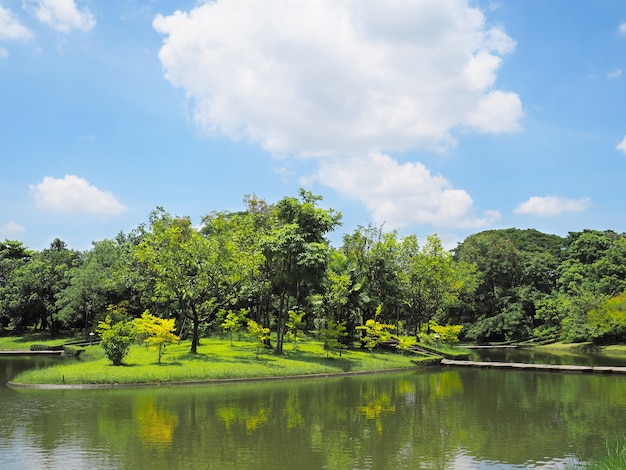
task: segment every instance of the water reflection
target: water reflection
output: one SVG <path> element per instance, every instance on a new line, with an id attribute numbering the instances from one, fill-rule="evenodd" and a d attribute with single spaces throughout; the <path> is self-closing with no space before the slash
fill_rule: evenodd
<path id="1" fill-rule="evenodd" d="M 611 354 L 589 351 L 553 350 L 514 348 L 486 348 L 471 350 L 472 360 L 483 361 L 532 363 L 560 365 L 575 365 L 600 367 L 603 366 L 626 366 L 626 355 L 622 354 Z"/>
<path id="2" fill-rule="evenodd" d="M 137 434 L 144 444 L 149 447 L 156 446 L 170 445 L 173 440 L 174 429 L 178 421 L 177 415 L 166 409 L 164 403 L 155 403 L 155 397 L 143 394 L 138 394 L 134 404 L 134 417 L 137 424 Z"/>
<path id="3" fill-rule="evenodd" d="M 0 460 L 5 468 L 146 468 L 157 469 L 184 468 L 231 469 L 254 468 L 291 469 L 469 469 L 558 468 L 575 451 L 588 456 L 626 428 L 625 377 L 466 369 L 437 369 L 428 371 L 303 381 L 116 390 L 0 390 L 0 399 L 14 407 L 13 413 L 0 406 Z"/>

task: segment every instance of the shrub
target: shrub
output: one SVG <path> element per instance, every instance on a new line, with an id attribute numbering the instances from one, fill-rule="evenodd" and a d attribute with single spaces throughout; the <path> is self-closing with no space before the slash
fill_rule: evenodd
<path id="1" fill-rule="evenodd" d="M 117 366 L 121 365 L 123 360 L 128 353 L 135 336 L 135 329 L 132 322 L 119 322 L 112 326 L 108 316 L 106 322 L 100 322 L 98 328 L 101 338 L 101 345 L 107 358 L 111 361 L 113 365 Z"/>

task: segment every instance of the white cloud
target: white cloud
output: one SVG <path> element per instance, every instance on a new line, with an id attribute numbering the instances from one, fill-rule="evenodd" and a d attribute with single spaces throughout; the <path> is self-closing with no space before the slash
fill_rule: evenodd
<path id="1" fill-rule="evenodd" d="M 623 140 L 617 145 L 616 149 L 626 154 L 626 135 Z"/>
<path id="2" fill-rule="evenodd" d="M 0 59 L 3 59 L 8 57 L 9 55 L 9 51 L 4 48 L 0 47 Z"/>
<path id="3" fill-rule="evenodd" d="M 4 237 L 8 237 L 20 234 L 26 233 L 26 228 L 21 225 L 11 220 L 1 225 L 0 226 L 0 236 Z"/>
<path id="4" fill-rule="evenodd" d="M 21 24 L 17 18 L 11 10 L 4 8 L 0 4 L 0 40 L 15 39 L 27 39 L 33 36 L 32 32 L 27 28 Z"/>
<path id="5" fill-rule="evenodd" d="M 552 196 L 542 197 L 534 196 L 520 205 L 513 211 L 518 214 L 525 214 L 536 215 L 542 217 L 556 216 L 566 212 L 581 212 L 587 209 L 591 204 L 591 198 L 570 199 L 558 196 Z"/>
<path id="6" fill-rule="evenodd" d="M 622 23 L 621 23 L 618 28 L 619 33 L 622 34 L 626 35 L 626 22 Z"/>
<path id="7" fill-rule="evenodd" d="M 157 15 L 153 27 L 165 36 L 159 55 L 167 79 L 175 86 L 183 89 L 193 105 L 195 121 L 206 130 L 235 139 L 244 138 L 257 143 L 272 153 L 305 156 L 351 156 L 376 152 L 393 152 L 412 148 L 445 149 L 455 144 L 454 133 L 462 129 L 490 133 L 518 131 L 523 110 L 518 94 L 494 88 L 502 56 L 514 50 L 515 42 L 500 29 L 487 27 L 483 12 L 470 6 L 468 0 L 318 0 L 218 0 L 203 4 L 187 12 L 178 11 L 170 16 Z"/>
<path id="8" fill-rule="evenodd" d="M 607 78 L 610 79 L 614 79 L 618 78 L 622 75 L 622 71 L 621 69 L 617 69 L 613 71 L 608 73 L 607 74 Z"/>
<path id="9" fill-rule="evenodd" d="M 35 0 L 32 6 L 32 10 L 39 21 L 61 32 L 66 33 L 76 29 L 84 31 L 89 31 L 96 25 L 96 19 L 89 9 L 85 7 L 81 9 L 75 4 L 74 0 Z"/>
<path id="10" fill-rule="evenodd" d="M 62 179 L 47 176 L 39 183 L 30 187 L 31 192 L 35 199 L 38 208 L 60 213 L 69 213 L 90 214 L 110 216 L 123 213 L 126 209 L 115 197 L 112 193 L 103 191 L 92 185 L 85 179 L 72 175 L 67 175 Z"/>
<path id="11" fill-rule="evenodd" d="M 491 224 L 500 218 L 498 211 L 486 211 L 481 218 L 473 215 L 473 200 L 467 192 L 454 188 L 444 177 L 432 175 L 424 165 L 418 162 L 400 164 L 386 154 L 371 154 L 367 159 L 359 158 L 328 159 L 322 160 L 314 179 L 322 184 L 330 187 L 342 194 L 360 201 L 371 211 L 375 222 L 390 228 L 399 228 L 413 223 L 430 224 L 437 227 L 458 228 L 478 228 Z"/>

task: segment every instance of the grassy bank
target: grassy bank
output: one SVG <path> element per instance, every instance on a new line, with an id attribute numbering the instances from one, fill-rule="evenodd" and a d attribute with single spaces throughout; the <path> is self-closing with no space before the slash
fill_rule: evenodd
<path id="1" fill-rule="evenodd" d="M 585 352 L 594 352 L 609 355 L 626 355 L 626 344 L 604 345 L 595 345 L 591 342 L 577 343 L 569 343 L 557 342 L 548 344 L 535 346 L 532 348 L 540 350 L 566 352 L 576 353 Z"/>
<path id="2" fill-rule="evenodd" d="M 18 336 L 10 335 L 0 335 L 0 350 L 28 350 L 32 344 L 38 344 L 47 345 L 51 347 L 63 345 L 65 343 L 73 341 L 77 339 L 83 339 L 72 336 L 63 336 L 53 337 L 47 332 L 34 332 Z"/>
<path id="3" fill-rule="evenodd" d="M 231 346 L 229 340 L 205 339 L 198 348 L 198 354 L 189 354 L 190 344 L 186 341 L 168 347 L 161 364 L 157 364 L 157 352 L 142 345 L 134 345 L 122 366 L 113 366 L 104 356 L 100 346 L 87 346 L 80 360 L 68 360 L 49 368 L 25 371 L 11 382 L 23 384 L 108 384 L 153 383 L 277 377 L 304 375 L 378 371 L 415 368 L 418 361 L 427 364 L 428 358 L 409 353 L 373 352 L 358 350 L 343 351 L 342 356 L 328 355 L 320 342 L 313 339 L 299 341 L 297 351 L 290 345 L 285 345 L 284 355 L 275 355 L 272 351 L 262 350 L 257 359 L 255 344 L 249 341 L 237 341 Z"/>

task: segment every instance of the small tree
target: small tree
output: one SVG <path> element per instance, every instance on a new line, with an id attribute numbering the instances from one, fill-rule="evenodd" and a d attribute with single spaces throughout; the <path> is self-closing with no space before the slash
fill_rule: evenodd
<path id="1" fill-rule="evenodd" d="M 288 311 L 289 319 L 286 325 L 288 329 L 289 334 L 293 339 L 294 350 L 298 349 L 297 348 L 297 340 L 298 332 L 302 330 L 304 324 L 303 319 L 305 312 L 298 313 L 293 310 Z"/>
<path id="2" fill-rule="evenodd" d="M 269 339 L 270 335 L 270 329 L 266 327 L 263 327 L 253 320 L 249 320 L 247 325 L 248 331 L 256 340 L 256 357 L 258 360 L 259 353 L 261 348 L 265 346 L 265 342 Z"/>
<path id="3" fill-rule="evenodd" d="M 329 320 L 324 328 L 320 330 L 320 335 L 324 343 L 324 348 L 327 352 L 327 358 L 329 357 L 329 353 L 338 351 L 339 356 L 341 357 L 344 346 L 341 340 L 348 335 L 346 328 L 346 321 L 336 322 Z"/>
<path id="4" fill-rule="evenodd" d="M 227 332 L 229 333 L 230 339 L 230 345 L 233 346 L 233 333 L 239 331 L 243 325 L 247 314 L 247 310 L 245 308 L 241 308 L 238 313 L 235 313 L 231 310 L 229 310 L 225 318 L 221 323 L 221 327 Z"/>
<path id="5" fill-rule="evenodd" d="M 135 337 L 135 329 L 133 323 L 128 321 L 123 321 L 113 324 L 108 316 L 105 321 L 99 323 L 97 330 L 101 337 L 101 345 L 104 351 L 106 357 L 110 360 L 113 365 L 117 366 L 121 365 L 123 360 L 126 356 Z"/>
<path id="6" fill-rule="evenodd" d="M 397 349 L 402 353 L 403 353 L 408 350 L 416 344 L 416 339 L 412 337 L 408 337 L 404 336 L 402 337 L 398 336 L 397 338 L 398 342 Z"/>
<path id="7" fill-rule="evenodd" d="M 431 320 L 429 324 L 425 326 L 433 332 L 433 336 L 438 335 L 442 343 L 449 344 L 455 344 L 459 342 L 458 337 L 463 327 L 462 325 L 440 325 L 435 322 Z"/>
<path id="8" fill-rule="evenodd" d="M 167 345 L 177 342 L 180 339 L 174 333 L 174 319 L 163 319 L 152 315 L 146 310 L 141 317 L 134 320 L 136 331 L 139 335 L 143 336 L 143 341 L 149 346 L 156 348 L 158 352 L 158 363 L 161 364 L 161 359 Z"/>
<path id="9" fill-rule="evenodd" d="M 395 330 L 395 325 L 388 324 L 384 324 L 378 321 L 383 307 L 379 305 L 376 311 L 375 319 L 371 319 L 366 321 L 365 325 L 357 326 L 356 329 L 363 330 L 365 334 L 364 338 L 362 338 L 363 345 L 371 351 L 380 343 L 392 339 L 391 330 Z"/>

